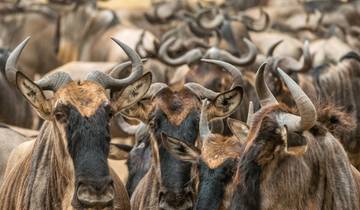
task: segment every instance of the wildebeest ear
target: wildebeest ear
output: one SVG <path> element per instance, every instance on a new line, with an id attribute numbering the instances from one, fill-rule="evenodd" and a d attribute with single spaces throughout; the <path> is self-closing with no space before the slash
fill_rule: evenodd
<path id="1" fill-rule="evenodd" d="M 227 121 L 227 123 L 231 131 L 237 138 L 241 144 L 243 144 L 245 143 L 249 132 L 249 128 L 247 124 L 242 122 L 243 121 L 232 119 L 233 118 L 228 118 Z"/>
<path id="2" fill-rule="evenodd" d="M 143 97 L 147 92 L 151 85 L 152 80 L 152 76 L 150 72 L 148 72 L 139 79 L 126 87 L 119 96 L 117 96 L 114 100 L 113 98 L 114 104 L 114 106 L 116 111 L 120 111 L 126 108 L 127 108 L 141 100 Z"/>
<path id="3" fill-rule="evenodd" d="M 283 141 L 285 145 L 284 151 L 286 152 L 284 153 L 294 156 L 300 156 L 304 154 L 307 150 L 307 141 L 305 137 L 300 134 L 294 133 L 288 133 L 286 126 L 282 126 L 284 127 L 279 128 L 279 132 Z"/>
<path id="4" fill-rule="evenodd" d="M 224 118 L 232 114 L 239 106 L 242 100 L 243 96 L 243 88 L 239 86 L 237 86 L 232 89 L 228 91 L 221 93 L 213 100 L 211 102 L 209 106 L 207 111 L 208 115 L 208 120 L 211 120 L 215 118 Z"/>
<path id="5" fill-rule="evenodd" d="M 128 153 L 132 150 L 132 146 L 127 145 L 123 144 L 110 144 L 110 149 L 108 158 L 110 159 L 117 160 L 126 160 L 128 157 Z"/>
<path id="6" fill-rule="evenodd" d="M 162 134 L 162 141 L 165 148 L 176 158 L 180 160 L 195 163 L 197 162 L 199 158 L 201 153 L 197 148 L 182 141 L 178 140 L 174 138 L 168 137 L 164 134 Z"/>
<path id="7" fill-rule="evenodd" d="M 22 94 L 27 100 L 36 110 L 42 118 L 46 120 L 50 120 L 52 110 L 51 105 L 51 101 L 47 100 L 41 88 L 37 85 L 31 80 L 22 73 L 18 71 L 16 74 L 16 83 L 17 87 Z"/>
<path id="8" fill-rule="evenodd" d="M 121 111 L 121 115 L 122 115 L 129 119 L 134 119 L 142 121 L 140 122 L 148 123 L 148 116 L 151 110 L 151 109 L 152 102 L 150 98 L 144 98 L 139 101 L 131 106 L 131 107 L 124 109 Z"/>

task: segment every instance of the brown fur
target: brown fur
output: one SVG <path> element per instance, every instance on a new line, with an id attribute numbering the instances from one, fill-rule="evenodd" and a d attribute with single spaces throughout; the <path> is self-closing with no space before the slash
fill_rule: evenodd
<path id="1" fill-rule="evenodd" d="M 259 209 L 266 210 L 275 210 L 330 209 L 359 209 L 359 197 L 360 189 L 358 183 L 360 177 L 358 173 L 354 173 L 353 169 L 340 142 L 322 125 L 318 124 L 308 131 L 297 134 L 303 136 L 306 140 L 308 148 L 306 152 L 300 156 L 293 156 L 285 153 L 283 146 L 278 141 L 267 136 L 258 136 L 261 131 L 268 129 L 268 132 L 275 132 L 276 127 L 271 123 L 273 115 L 280 111 L 294 113 L 282 104 L 265 107 L 255 114 L 253 123 L 251 127 L 245 151 L 241 156 L 242 161 L 239 165 L 255 161 L 256 165 L 261 167 L 261 175 L 259 178 L 260 185 L 259 187 L 260 195 L 254 202 L 260 204 Z M 242 168 L 243 171 L 239 171 L 241 167 L 239 167 L 236 178 L 239 183 L 238 188 L 246 188 L 247 185 L 241 177 L 246 176 L 243 173 L 246 169 Z M 255 153 L 258 149 L 258 153 L 254 156 L 247 156 Z M 253 199 L 252 195 L 248 195 L 251 197 L 245 199 Z M 252 180 L 257 178 L 248 177 Z"/>
<path id="2" fill-rule="evenodd" d="M 84 82 L 73 82 L 67 85 L 66 88 L 63 88 L 56 92 L 55 98 L 57 99 L 56 103 L 70 104 L 77 108 L 82 115 L 88 117 L 94 114 L 98 107 L 103 103 L 108 100 L 106 96 L 105 90 L 95 82 L 86 81 Z"/>
<path id="3" fill-rule="evenodd" d="M 331 64 L 320 68 L 314 69 L 311 75 L 299 75 L 299 83 L 304 90 L 314 102 L 321 101 L 322 104 L 318 105 L 319 115 L 319 121 L 323 123 L 336 137 L 340 139 L 352 163 L 356 168 L 360 168 L 360 145 L 358 138 L 360 131 L 358 123 L 359 119 L 360 101 L 356 94 L 359 90 L 360 86 L 359 79 L 360 74 L 359 73 L 360 64 L 357 60 L 348 58 L 343 60 L 335 65 Z M 338 121 L 337 123 L 323 122 L 327 120 L 333 120 Z M 332 104 L 333 108 L 324 106 L 323 104 Z M 337 111 L 336 110 L 344 111 L 344 113 Z M 353 127 L 355 124 L 356 128 Z"/>
<path id="4" fill-rule="evenodd" d="M 276 110 L 281 110 L 279 109 L 288 110 L 290 109 L 285 105 L 283 104 L 278 104 L 276 105 L 270 105 L 262 108 L 257 112 L 255 113 L 253 117 L 252 124 L 250 127 L 249 133 L 247 138 L 247 142 L 245 150 L 245 152 L 255 139 L 261 127 L 262 122 L 264 118 L 265 118 L 267 114 Z"/>
<path id="5" fill-rule="evenodd" d="M 209 168 L 214 169 L 220 166 L 223 162 L 229 158 L 237 158 L 239 155 L 239 153 L 241 145 L 239 141 L 240 140 L 237 140 L 235 136 L 230 137 L 226 137 L 219 134 L 211 134 L 211 136 L 203 143 L 201 151 L 201 156 L 202 160 L 206 163 Z"/>
<path id="6" fill-rule="evenodd" d="M 196 98 L 192 92 L 185 88 L 184 88 L 177 92 L 173 92 L 171 89 L 166 89 L 162 92 L 158 94 L 154 101 L 155 106 L 158 106 L 167 116 L 170 122 L 174 125 L 179 126 L 188 115 L 194 108 L 200 108 L 200 102 L 198 98 Z"/>
<path id="7" fill-rule="evenodd" d="M 340 139 L 345 136 L 350 134 L 356 127 L 356 121 L 351 114 L 344 112 L 342 108 L 329 104 L 325 104 L 327 105 L 319 105 L 317 111 L 318 109 L 318 121 L 322 123 L 334 136 Z"/>

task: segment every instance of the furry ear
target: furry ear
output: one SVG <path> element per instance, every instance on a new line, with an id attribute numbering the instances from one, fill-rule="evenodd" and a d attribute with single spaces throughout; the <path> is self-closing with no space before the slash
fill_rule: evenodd
<path id="1" fill-rule="evenodd" d="M 164 134 L 161 134 L 164 147 L 175 157 L 180 160 L 189 162 L 193 163 L 197 162 L 199 158 L 201 153 L 197 148 L 182 141 L 178 140 L 174 138 L 168 137 Z"/>
<path id="2" fill-rule="evenodd" d="M 294 156 L 300 156 L 304 154 L 307 150 L 307 147 L 308 145 L 305 137 L 299 134 L 295 133 L 288 133 L 287 127 L 285 126 L 284 126 L 280 128 L 279 129 L 278 133 L 279 132 L 283 141 L 285 146 L 284 151 L 287 154 Z"/>
<path id="3" fill-rule="evenodd" d="M 52 110 L 51 105 L 51 101 L 47 100 L 41 88 L 37 85 L 31 80 L 22 73 L 18 71 L 16 74 L 16 83 L 17 87 L 22 94 L 26 99 L 36 110 L 43 119 L 48 120 L 50 119 Z"/>
<path id="4" fill-rule="evenodd" d="M 118 160 L 126 160 L 128 157 L 128 153 L 132 150 L 132 146 L 127 145 L 123 144 L 110 144 L 110 146 L 109 159 Z"/>
<path id="5" fill-rule="evenodd" d="M 233 118 L 228 118 L 227 121 L 227 123 L 231 131 L 237 138 L 241 144 L 243 144 L 245 143 L 249 132 L 249 128 L 248 125 L 238 120 L 232 119 Z"/>
<path id="6" fill-rule="evenodd" d="M 114 106 L 117 111 L 121 111 L 121 110 L 126 108 L 129 107 L 142 99 L 147 92 L 151 85 L 152 81 L 152 76 L 150 72 L 148 72 L 139 79 L 126 87 L 119 96 L 114 99 L 113 98 L 114 104 Z"/>
<path id="7" fill-rule="evenodd" d="M 211 102 L 209 106 L 207 111 L 208 115 L 208 119 L 209 121 L 215 118 L 223 118 L 227 117 L 233 113 L 239 106 L 241 103 L 243 96 L 243 88 L 239 86 L 236 87 L 228 91 L 221 93 L 213 100 Z"/>
<path id="8" fill-rule="evenodd" d="M 126 118 L 139 120 L 142 122 L 147 123 L 148 121 L 148 115 L 150 112 L 152 107 L 152 103 L 150 98 L 144 98 L 132 105 L 132 106 L 121 111 L 121 115 L 125 116 Z"/>

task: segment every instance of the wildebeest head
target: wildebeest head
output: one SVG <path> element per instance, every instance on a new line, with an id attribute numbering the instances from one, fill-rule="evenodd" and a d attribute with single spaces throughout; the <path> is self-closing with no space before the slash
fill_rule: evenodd
<path id="1" fill-rule="evenodd" d="M 192 195 L 191 164 L 179 160 L 172 156 L 164 147 L 161 138 L 162 134 L 180 139 L 190 145 L 194 145 L 198 135 L 199 116 L 200 114 L 201 99 L 208 98 L 210 102 L 209 109 L 209 118 L 213 119 L 230 115 L 237 108 L 241 101 L 242 95 L 242 88 L 238 86 L 241 75 L 238 69 L 231 65 L 222 61 L 208 60 L 204 60 L 221 66 L 233 75 L 234 79 L 233 85 L 230 90 L 220 93 L 213 92 L 196 83 L 188 83 L 181 87 L 171 87 L 162 83 L 154 83 L 144 98 L 135 105 L 123 111 L 122 114 L 129 118 L 135 118 L 140 120 L 149 125 L 150 133 L 150 139 L 153 155 L 152 154 L 153 162 L 158 170 L 156 177 L 161 185 L 159 195 L 159 204 L 161 209 L 185 209 L 192 208 Z"/>
<path id="2" fill-rule="evenodd" d="M 212 133 L 210 131 L 206 113 L 207 105 L 207 101 L 204 101 L 202 108 L 199 127 L 200 131 L 200 144 L 201 149 L 199 149 L 182 141 L 170 137 L 162 139 L 167 150 L 178 159 L 185 161 L 196 163 L 199 176 L 199 181 L 195 209 L 199 210 L 204 209 L 210 210 L 227 209 L 229 206 L 233 191 L 234 190 L 232 182 L 236 170 L 237 160 L 240 154 L 242 144 L 245 140 L 248 130 L 248 126 L 240 121 L 232 119 L 228 120 L 229 127 L 236 132 L 234 136 L 230 137 Z"/>
<path id="3" fill-rule="evenodd" d="M 265 63 L 258 69 L 256 80 L 256 89 L 262 108 L 251 117 L 251 124 L 238 166 L 238 180 L 239 184 L 235 196 L 233 204 L 237 208 L 232 207 L 231 209 L 260 209 L 261 200 L 260 195 L 260 186 L 262 170 L 275 159 L 288 156 L 301 156 L 307 151 L 307 141 L 302 132 L 310 129 L 315 125 L 317 118 L 317 113 L 315 108 L 311 101 L 294 81 L 285 73 L 279 68 L 278 73 L 288 88 L 294 100 L 299 112 L 299 116 L 295 114 L 285 105 L 279 104 L 268 88 L 264 80 Z"/>
<path id="4" fill-rule="evenodd" d="M 109 151 L 110 139 L 109 123 L 114 113 L 116 113 L 138 101 L 146 92 L 151 84 L 151 74 L 146 74 L 142 77 L 143 72 L 143 68 L 141 60 L 137 54 L 126 45 L 119 41 L 114 39 L 114 40 L 127 54 L 132 62 L 132 72 L 128 77 L 121 79 L 114 78 L 110 75 L 97 71 L 90 73 L 87 77 L 85 81 L 73 81 L 67 73 L 59 72 L 48 75 L 39 80 L 34 82 L 26 77 L 25 75 L 16 69 L 16 63 L 22 51 L 29 39 L 28 38 L 16 47 L 10 55 L 6 64 L 6 76 L 9 82 L 16 84 L 19 90 L 42 118 L 48 121 L 56 137 L 53 141 L 63 150 L 63 158 L 69 160 L 69 163 L 74 170 L 68 173 L 73 174 L 75 183 L 72 204 L 75 208 L 88 208 L 92 207 L 99 208 L 105 207 L 111 205 L 116 194 L 112 179 L 110 175 L 107 160 Z M 53 97 L 49 98 L 44 95 L 44 90 L 53 91 Z M 117 93 L 109 97 L 106 90 Z"/>
<path id="5" fill-rule="evenodd" d="M 150 137 L 148 125 L 141 123 L 137 125 L 131 125 L 126 122 L 122 117 L 118 117 L 118 122 L 119 126 L 130 135 L 135 135 L 135 144 L 129 150 L 127 145 L 119 144 L 112 144 L 110 148 L 110 153 L 109 158 L 118 160 L 122 160 L 127 159 L 126 163 L 128 170 L 129 176 L 126 184 L 126 188 L 130 198 L 133 193 L 141 179 L 145 176 L 150 167 L 151 161 L 151 154 Z"/>

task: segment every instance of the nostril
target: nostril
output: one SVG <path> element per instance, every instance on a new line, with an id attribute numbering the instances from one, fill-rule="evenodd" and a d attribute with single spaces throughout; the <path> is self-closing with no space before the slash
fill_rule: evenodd
<path id="1" fill-rule="evenodd" d="M 186 193 L 186 197 L 192 197 L 193 195 L 194 194 L 190 191 Z"/>
<path id="2" fill-rule="evenodd" d="M 76 192 L 77 200 L 84 205 L 92 207 L 97 206 L 106 206 L 111 205 L 112 202 L 115 196 L 115 191 L 113 181 L 110 177 L 105 177 L 96 180 L 92 179 L 78 179 L 77 184 L 77 190 Z"/>
<path id="3" fill-rule="evenodd" d="M 107 189 L 114 186 L 113 181 L 114 180 L 111 179 L 107 180 L 103 183 L 98 186 L 101 186 L 101 189 L 99 191 L 100 193 L 104 193 Z"/>
<path id="4" fill-rule="evenodd" d="M 161 200 L 162 202 L 163 197 L 164 199 L 165 192 L 163 191 L 159 191 L 158 197 L 160 202 Z"/>

